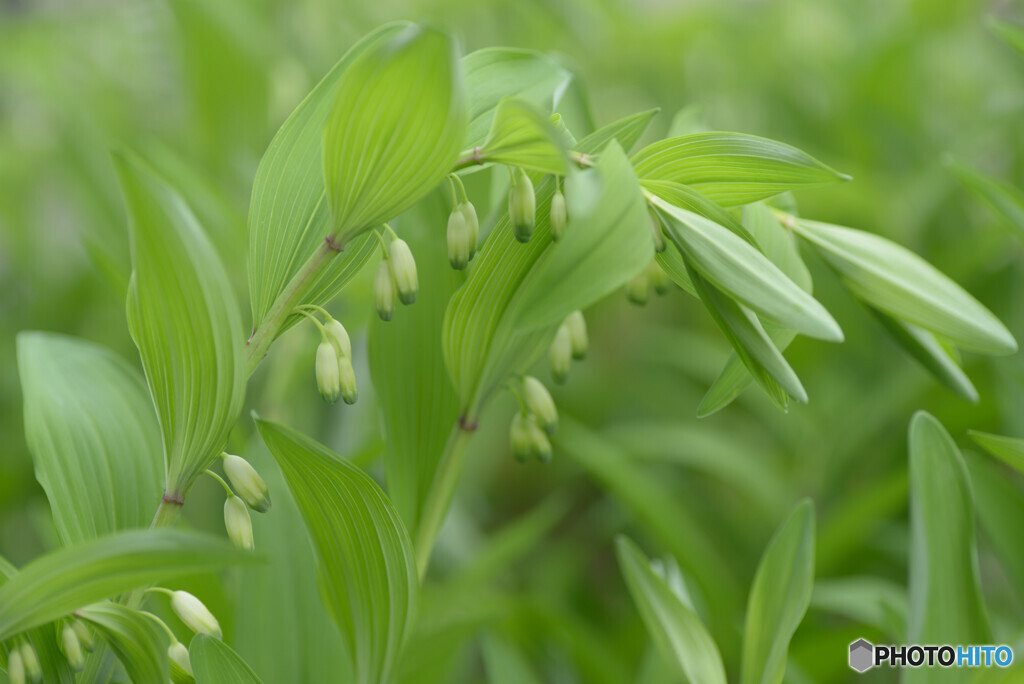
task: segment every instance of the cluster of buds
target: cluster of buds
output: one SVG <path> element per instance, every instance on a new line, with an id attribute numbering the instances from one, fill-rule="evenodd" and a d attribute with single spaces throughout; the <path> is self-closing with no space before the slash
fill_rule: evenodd
<path id="1" fill-rule="evenodd" d="M 394 315 L 396 299 L 404 305 L 410 305 L 415 302 L 418 294 L 418 277 L 415 259 L 407 243 L 392 233 L 392 239 L 390 244 L 385 245 L 383 238 L 378 232 L 378 238 L 381 242 L 382 259 L 378 266 L 374 281 L 374 294 L 376 309 L 381 320 L 390 321 Z M 390 232 L 390 227 L 384 226 Z"/>
<path id="2" fill-rule="evenodd" d="M 577 310 L 569 314 L 560 325 L 549 349 L 549 363 L 552 376 L 556 383 L 562 384 L 567 380 L 572 359 L 581 360 L 586 356 L 589 344 L 585 319 L 581 311 Z"/>
<path id="3" fill-rule="evenodd" d="M 36 651 L 27 639 L 21 639 L 8 647 L 8 654 L 7 675 L 11 684 L 25 684 L 29 682 L 37 683 L 42 681 L 43 671 Z"/>
<path id="4" fill-rule="evenodd" d="M 447 227 L 447 240 L 449 263 L 454 270 L 464 270 L 475 255 L 479 236 L 479 222 L 475 207 L 469 200 L 465 187 L 457 175 L 453 174 L 448 178 L 451 184 L 454 208 L 449 217 Z M 457 181 L 461 189 L 462 201 L 460 202 L 454 186 Z"/>
<path id="5" fill-rule="evenodd" d="M 659 295 L 666 294 L 671 288 L 672 282 L 667 274 L 657 261 L 653 260 L 644 270 L 632 278 L 626 285 L 626 294 L 629 301 L 637 305 L 642 306 L 646 304 L 649 298 L 651 288 Z"/>
<path id="6" fill-rule="evenodd" d="M 320 394 L 325 401 L 332 404 L 338 400 L 339 396 L 348 404 L 354 404 L 358 397 L 358 393 L 354 368 L 352 362 L 352 349 L 349 335 L 341 323 L 323 312 L 327 319 L 326 323 L 320 324 L 312 314 L 305 314 L 317 323 L 321 332 L 321 341 L 317 350 L 315 366 L 315 377 Z"/>
<path id="7" fill-rule="evenodd" d="M 96 642 L 87 626 L 76 618 L 66 622 L 61 629 L 60 640 L 60 647 L 71 668 L 78 673 L 85 668 L 85 652 L 93 652 L 96 647 Z"/>
<path id="8" fill-rule="evenodd" d="M 225 528 L 232 543 L 238 548 L 249 551 L 254 550 L 254 537 L 249 508 L 261 513 L 268 511 L 271 505 L 268 488 L 264 480 L 248 461 L 236 455 L 225 453 L 221 457 L 227 482 L 215 473 L 209 470 L 205 471 L 222 485 L 227 495 L 224 507 L 224 516 Z"/>
<path id="9" fill-rule="evenodd" d="M 549 392 L 539 380 L 527 375 L 522 380 L 517 396 L 520 400 L 520 411 L 515 414 L 510 425 L 510 443 L 514 457 L 521 462 L 527 461 L 531 456 L 535 456 L 542 462 L 549 462 L 552 457 L 552 448 L 548 437 L 557 431 L 558 419 L 557 409 Z"/>

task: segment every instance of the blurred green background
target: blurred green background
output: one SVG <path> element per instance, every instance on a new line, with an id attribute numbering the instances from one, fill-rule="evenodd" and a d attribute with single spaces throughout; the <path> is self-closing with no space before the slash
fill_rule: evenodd
<path id="1" fill-rule="evenodd" d="M 1024 61 L 987 29 L 987 17 L 1024 18 L 1019 7 L 989 0 L 867 0 L 843 3 L 818 0 L 555 0 L 327 2 L 323 0 L 153 0 L 76 2 L 1 0 L 0 13 L 0 554 L 19 565 L 55 544 L 49 511 L 25 446 L 14 340 L 19 329 L 55 330 L 97 341 L 138 362 L 123 316 L 129 269 L 125 220 L 108 153 L 121 145 L 145 151 L 188 198 L 244 291 L 248 193 L 261 153 L 289 111 L 357 38 L 386 20 L 427 20 L 459 34 L 467 51 L 494 45 L 526 47 L 556 55 L 579 76 L 571 97 L 589 99 L 590 112 L 575 106 L 576 126 L 599 125 L 641 109 L 662 108 L 647 139 L 665 134 L 680 109 L 714 129 L 741 131 L 786 141 L 855 178 L 850 183 L 797 193 L 802 215 L 881 233 L 919 252 L 980 299 L 1024 340 L 1024 250 L 993 214 L 958 183 L 945 164 L 951 157 L 1024 188 Z M 974 406 L 945 391 L 894 344 L 821 263 L 807 255 L 819 297 L 847 333 L 843 346 L 800 339 L 787 354 L 812 398 L 783 415 L 754 390 L 710 419 L 694 419 L 697 403 L 728 355 L 728 344 L 696 301 L 677 291 L 639 309 L 614 296 L 590 311 L 591 354 L 555 396 L 561 411 L 593 434 L 597 452 L 558 441 L 551 466 L 515 464 L 505 442 L 512 401 L 497 402 L 485 415 L 457 501 L 439 545 L 422 630 L 410 650 L 417 681 L 480 681 L 486 649 L 472 638 L 485 629 L 517 647 L 543 682 L 670 680 L 662 670 L 616 568 L 611 539 L 625 530 L 653 555 L 688 550 L 672 529 L 695 527 L 740 613 L 759 554 L 787 510 L 803 495 L 814 498 L 818 515 L 817 579 L 874 576 L 904 588 L 907 574 L 906 425 L 915 409 L 932 411 L 968 451 L 967 428 L 1024 437 L 1024 366 L 1019 357 L 963 360 L 982 397 Z M 282 339 L 250 386 L 249 406 L 308 432 L 378 474 L 379 428 L 361 340 L 372 309 L 367 277 L 359 279 L 331 309 L 356 335 L 362 401 L 354 408 L 325 407 L 315 392 L 312 369 L 315 333 L 303 328 Z M 270 683 L 286 667 L 303 668 L 300 655 L 262 654 L 260 646 L 278 627 L 258 606 L 286 600 L 267 575 L 231 575 L 210 604 L 239 614 L 234 643 Z M 846 644 L 858 637 L 880 637 L 878 627 L 813 607 L 793 642 L 789 682 L 846 680 Z M 998 637 L 1014 639 L 1024 605 L 981 536 L 982 579 Z M 186 513 L 190 524 L 222 533 L 216 485 L 201 483 Z M 267 551 L 295 520 L 284 503 L 276 520 L 258 520 L 257 544 Z M 272 470 L 243 419 L 232 436 L 232 447 Z M 719 645 L 733 669 L 738 643 Z M 297 584 L 310 579 L 297 559 Z M 862 681 L 889 681 L 883 671 Z"/>

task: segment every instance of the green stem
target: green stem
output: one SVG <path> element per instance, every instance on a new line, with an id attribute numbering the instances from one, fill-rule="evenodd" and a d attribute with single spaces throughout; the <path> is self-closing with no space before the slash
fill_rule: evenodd
<path id="1" fill-rule="evenodd" d="M 474 423 L 467 419 L 461 419 L 453 428 L 440 461 L 432 484 L 427 496 L 417 528 L 414 543 L 418 571 L 421 581 L 425 577 L 434 545 L 450 506 L 458 482 L 465 465 L 468 444 L 474 429 L 465 427 Z"/>
<path id="2" fill-rule="evenodd" d="M 224 489 L 228 497 L 230 498 L 234 496 L 234 493 L 228 484 L 217 474 L 211 470 L 208 469 L 203 472 L 209 476 L 215 479 Z"/>
<path id="3" fill-rule="evenodd" d="M 160 503 L 151 525 L 152 529 L 169 527 L 174 523 L 182 508 L 183 504 L 179 502 L 163 498 Z"/>

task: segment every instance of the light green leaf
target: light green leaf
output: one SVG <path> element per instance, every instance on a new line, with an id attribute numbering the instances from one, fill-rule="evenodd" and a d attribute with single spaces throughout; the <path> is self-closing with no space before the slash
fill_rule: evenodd
<path id="1" fill-rule="evenodd" d="M 749 386 L 753 379 L 744 362 L 734 350 L 723 369 L 702 398 L 696 413 L 698 418 L 707 417 L 727 407 Z M 782 353 L 797 336 L 795 331 L 780 329 L 773 327 L 765 327 L 765 332 L 773 346 Z"/>
<path id="2" fill-rule="evenodd" d="M 722 291 L 772 322 L 809 336 L 832 341 L 843 341 L 842 331 L 827 310 L 754 247 L 724 227 L 697 214 L 672 205 L 657 197 L 650 198 L 663 219 L 668 233 L 689 266 Z"/>
<path id="3" fill-rule="evenodd" d="M 943 337 L 959 346 L 989 354 L 1009 354 L 1017 351 L 1016 341 L 1003 324 L 986 308 L 949 278 L 912 252 L 879 236 L 861 231 L 808 220 L 794 220 L 788 226 L 810 243 L 843 278 L 846 285 L 860 299 L 892 316 L 914 324 Z"/>
<path id="4" fill-rule="evenodd" d="M 36 476 L 46 492 L 62 542 L 69 546 L 116 531 L 148 526 L 161 497 L 163 474 L 160 431 L 144 381 L 135 369 L 107 349 L 73 338 L 38 332 L 22 332 L 17 339 L 19 372 L 24 396 L 25 433 L 36 468 Z"/>
<path id="5" fill-rule="evenodd" d="M 193 668 L 196 684 L 261 684 L 261 680 L 237 653 L 221 641 L 199 633 L 193 639 L 189 647 L 190 662 Z"/>
<path id="6" fill-rule="evenodd" d="M 1024 28 L 1017 24 L 991 17 L 989 21 L 989 25 L 996 34 L 1019 53 L 1024 57 Z"/>
<path id="7" fill-rule="evenodd" d="M 672 205 L 689 211 L 704 217 L 715 223 L 728 229 L 752 245 L 760 249 L 754 238 L 744 225 L 734 217 L 734 215 L 699 192 L 690 187 L 676 182 L 668 181 L 642 180 L 641 184 L 644 189 Z"/>
<path id="8" fill-rule="evenodd" d="M 744 134 L 723 132 L 705 132 L 685 135 L 656 142 L 646 147 L 632 158 L 639 177 L 645 180 L 666 180 L 688 185 L 724 206 L 737 206 L 769 197 L 791 189 L 849 179 L 797 149 L 783 143 Z"/>
<path id="9" fill-rule="evenodd" d="M 65 547 L 41 556 L 23 567 L 0 587 L 0 642 L 20 632 L 69 614 L 83 606 L 138 587 L 181 576 L 220 569 L 237 563 L 254 562 L 258 557 L 238 550 L 214 537 L 170 529 L 122 532 L 72 547 Z"/>
<path id="10" fill-rule="evenodd" d="M 650 567 L 649 560 L 633 542 L 624 536 L 616 538 L 616 550 L 619 566 L 634 601 L 652 638 L 664 657 L 678 667 L 678 672 L 690 681 L 705 684 L 725 684 L 726 678 L 721 657 L 714 642 L 697 616 Z"/>
<path id="11" fill-rule="evenodd" d="M 905 643 L 908 606 L 907 592 L 904 587 L 889 580 L 865 576 L 819 580 L 815 582 L 810 604 L 813 609 L 840 615 L 861 625 L 873 627 L 883 633 L 895 643 Z"/>
<path id="12" fill-rule="evenodd" d="M 1024 545 L 1020 545 L 1020 522 L 1024 517 L 1024 502 L 1020 477 L 1008 476 L 1004 466 L 981 454 L 968 452 L 964 454 L 970 477 L 978 519 L 985 538 L 999 560 L 1018 598 L 1024 601 Z"/>
<path id="13" fill-rule="evenodd" d="M 451 38 L 436 30 L 418 26 L 408 26 L 371 44 L 354 58 L 340 76 L 323 135 L 323 166 L 327 203 L 332 213 L 331 235 L 341 236 L 341 242 L 396 216 L 438 184 L 453 166 L 466 132 L 466 104 L 456 46 Z"/>
<path id="14" fill-rule="evenodd" d="M 991 454 L 1020 472 L 1024 474 L 1024 439 L 1014 438 L 971 430 L 968 433 L 974 441 Z"/>
<path id="15" fill-rule="evenodd" d="M 653 118 L 660 110 L 652 109 L 633 114 L 611 123 L 595 131 L 578 142 L 576 147 L 581 150 L 590 150 L 589 154 L 599 154 L 611 140 L 617 140 L 622 149 L 628 153 L 640 138 Z"/>
<path id="16" fill-rule="evenodd" d="M 663 251 L 656 254 L 656 260 L 672 281 L 689 294 L 698 298 L 697 292 L 689 276 L 686 264 L 677 247 L 671 241 L 667 240 Z"/>
<path id="17" fill-rule="evenodd" d="M 1018 239 L 1024 240 L 1024 193 L 1011 185 L 982 174 L 971 168 L 959 163 L 954 162 L 948 166 L 961 182 L 965 186 L 989 205 L 1004 221 Z"/>
<path id="18" fill-rule="evenodd" d="M 103 602 L 88 606 L 76 611 L 76 615 L 93 626 L 120 661 L 132 682 L 166 682 L 170 678 L 167 651 L 168 639 L 160 627 L 151 619 L 134 610 L 117 603 Z"/>
<path id="19" fill-rule="evenodd" d="M 323 601 L 341 631 L 355 668 L 355 679 L 360 684 L 387 682 L 393 677 L 404 645 L 412 629 L 417 598 L 418 582 L 411 541 L 398 513 L 380 487 L 361 470 L 314 441 L 289 428 L 257 418 L 259 432 L 280 466 L 305 520 L 317 560 L 318 576 Z"/>
<path id="20" fill-rule="evenodd" d="M 567 170 L 567 140 L 565 134 L 558 130 L 551 120 L 539 113 L 527 103 L 513 99 L 506 99 L 499 104 L 494 116 L 492 126 L 483 145 L 473 151 L 473 157 L 482 164 L 492 162 L 521 167 L 542 173 L 564 175 Z"/>
<path id="21" fill-rule="evenodd" d="M 505 48 L 486 48 L 466 55 L 462 60 L 468 101 L 469 121 L 462 149 L 469 150 L 482 144 L 491 126 L 495 111 L 503 99 L 513 98 L 526 102 L 543 112 L 553 111 L 566 87 L 572 78 L 571 74 L 551 59 L 533 51 Z"/>
<path id="22" fill-rule="evenodd" d="M 332 222 L 325 196 L 322 149 L 324 126 L 331 111 L 338 85 L 348 66 L 363 52 L 410 27 L 407 23 L 386 25 L 370 33 L 349 50 L 286 120 L 269 145 L 258 167 L 253 186 L 249 217 L 249 254 L 248 271 L 254 330 L 261 325 L 275 302 L 302 266 L 331 233 Z M 358 271 L 375 249 L 376 241 L 370 236 L 364 236 L 347 243 L 343 252 L 334 256 L 322 277 L 310 286 L 302 302 L 322 305 L 331 300 Z M 294 315 L 280 329 L 279 334 L 301 320 L 302 316 Z"/>
<path id="23" fill-rule="evenodd" d="M 745 625 L 741 680 L 742 684 L 780 684 L 785 673 L 790 639 L 802 620 L 810 601 L 814 579 L 814 509 L 810 500 L 803 500 L 793 511 L 776 532 L 765 551 L 755 575 L 749 597 Z"/>
<path id="24" fill-rule="evenodd" d="M 127 302 L 128 326 L 139 351 L 162 430 L 167 471 L 165 493 L 174 500 L 183 500 L 194 481 L 219 454 L 244 400 L 245 387 L 244 336 L 239 310 L 227 273 L 208 239 L 181 198 L 134 157 L 118 157 L 117 167 L 128 210 L 133 271 Z"/>
<path id="25" fill-rule="evenodd" d="M 909 429 L 910 529 L 909 590 L 910 604 L 907 635 L 907 643 L 936 644 L 964 644 L 991 643 L 991 634 L 980 588 L 975 537 L 974 505 L 969 478 L 962 456 L 951 438 L 938 420 L 924 412 L 918 412 L 911 421 Z M 904 670 L 902 682 L 960 681 L 960 675 L 952 670 L 942 671 L 937 667 Z"/>

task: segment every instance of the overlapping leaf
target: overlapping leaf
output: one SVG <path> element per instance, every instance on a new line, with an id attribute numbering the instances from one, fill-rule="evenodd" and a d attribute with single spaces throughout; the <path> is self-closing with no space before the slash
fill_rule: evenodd
<path id="1" fill-rule="evenodd" d="M 1020 472 L 1024 474 L 1024 439 L 1015 438 L 975 431 L 969 431 L 974 441 L 990 453 Z"/>
<path id="2" fill-rule="evenodd" d="M 494 116 L 492 125 L 487 138 L 479 149 L 474 151 L 474 156 L 480 159 L 481 163 L 493 162 L 516 166 L 543 173 L 563 175 L 567 172 L 567 138 L 551 121 L 525 102 L 514 99 L 506 99 L 499 104 Z"/>
<path id="3" fill-rule="evenodd" d="M 38 332 L 25 332 L 18 335 L 18 362 L 25 403 L 25 430 L 39 480 L 46 492 L 62 542 L 72 545 L 120 530 L 148 526 L 161 496 L 163 471 L 160 431 L 144 381 L 135 369 L 107 349 L 73 338 Z"/>
<path id="4" fill-rule="evenodd" d="M 104 602 L 87 606 L 76 612 L 77 616 L 93 626 L 121 663 L 131 682 L 166 682 L 169 678 L 169 668 L 167 652 L 167 637 L 159 625 L 139 612 L 116 603 Z"/>
<path id="5" fill-rule="evenodd" d="M 261 680 L 237 653 L 221 641 L 205 635 L 199 634 L 194 637 L 189 647 L 190 662 L 193 668 L 196 684 L 261 684 Z"/>
<path id="6" fill-rule="evenodd" d="M 579 150 L 592 150 L 589 154 L 599 153 L 611 140 L 617 140 L 622 149 L 628 153 L 644 133 L 651 120 L 660 110 L 652 109 L 633 114 L 606 125 L 580 140 L 576 146 Z"/>

